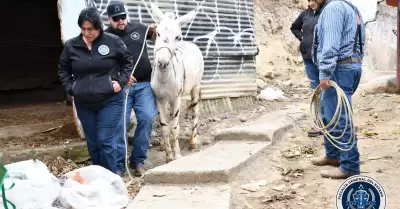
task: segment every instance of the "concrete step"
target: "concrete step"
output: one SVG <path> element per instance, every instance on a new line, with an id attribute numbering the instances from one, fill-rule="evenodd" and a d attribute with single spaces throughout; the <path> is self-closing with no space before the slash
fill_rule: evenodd
<path id="1" fill-rule="evenodd" d="M 299 104 L 294 106 L 288 106 L 283 109 L 267 113 L 260 117 L 256 120 L 246 123 L 242 125 L 220 130 L 215 137 L 215 140 L 253 140 L 272 141 L 278 140 L 282 137 L 284 133 L 291 129 L 296 122 L 306 117 L 309 109 L 309 105 L 303 104 Z"/>
<path id="2" fill-rule="evenodd" d="M 240 169 L 248 162 L 255 158 L 261 151 L 265 149 L 271 144 L 271 140 L 278 140 L 299 120 L 306 116 L 306 111 L 308 106 L 299 104 L 295 106 L 289 106 L 278 111 L 267 113 L 256 120 L 251 122 L 230 128 L 221 130 L 216 139 L 222 140 L 212 146 L 199 152 L 191 154 L 182 158 L 161 166 L 150 170 L 145 174 L 144 179 L 146 183 L 155 184 L 187 184 L 210 183 L 227 183 L 233 180 Z"/>
<path id="3" fill-rule="evenodd" d="M 284 134 L 293 127 L 294 124 L 305 117 L 308 109 L 307 105 L 299 104 L 295 106 L 290 106 L 275 112 L 267 113 L 255 121 L 251 122 L 227 129 L 222 129 L 216 139 L 222 140 L 207 149 L 189 155 L 165 165 L 149 170 L 144 177 L 146 184 L 132 202 L 128 205 L 127 209 L 162 209 L 166 208 L 183 209 L 229 209 L 231 194 L 229 183 L 235 179 L 239 171 L 250 161 L 257 159 L 258 154 L 265 150 L 276 140 L 281 139 Z"/>
<path id="4" fill-rule="evenodd" d="M 135 198 L 127 207 L 127 209 L 163 209 L 167 208 L 180 209 L 229 209 L 230 205 L 230 195 L 231 193 L 229 185 L 218 185 L 196 186 L 192 186 L 150 185 L 142 187 L 140 192 Z"/>
<path id="5" fill-rule="evenodd" d="M 146 183 L 153 184 L 187 184 L 210 183 L 219 183 L 223 182 L 227 183 L 234 179 L 239 171 L 245 164 L 247 162 L 255 158 L 261 151 L 265 149 L 271 144 L 270 142 L 252 141 L 221 141 L 204 150 L 187 156 L 150 170 L 145 174 L 144 179 Z"/>

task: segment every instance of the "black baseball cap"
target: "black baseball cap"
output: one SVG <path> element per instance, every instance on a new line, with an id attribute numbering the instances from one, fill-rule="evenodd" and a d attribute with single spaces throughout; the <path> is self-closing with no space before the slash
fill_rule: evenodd
<path id="1" fill-rule="evenodd" d="M 107 11 L 108 17 L 114 17 L 120 15 L 126 14 L 126 11 L 123 2 L 117 1 L 113 1 L 115 2 L 111 2 L 107 8 Z"/>

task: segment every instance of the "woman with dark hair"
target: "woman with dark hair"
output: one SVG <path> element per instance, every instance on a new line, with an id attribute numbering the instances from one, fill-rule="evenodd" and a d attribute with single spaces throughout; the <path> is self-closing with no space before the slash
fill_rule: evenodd
<path id="1" fill-rule="evenodd" d="M 117 167 L 117 152 L 116 141 L 118 137 L 117 132 L 123 116 L 124 95 L 122 89 L 127 84 L 133 65 L 133 61 L 132 56 L 121 39 L 114 35 L 103 32 L 100 16 L 96 8 L 90 7 L 82 10 L 78 19 L 78 24 L 81 29 L 81 34 L 65 42 L 65 46 L 60 58 L 59 69 L 60 80 L 67 91 L 74 98 L 77 114 L 82 124 L 87 142 L 88 149 L 93 165 L 100 165 L 113 172 L 118 174 Z"/>
<path id="2" fill-rule="evenodd" d="M 304 62 L 306 73 L 310 81 L 310 87 L 314 90 L 319 84 L 319 71 L 317 67 L 314 63 L 311 56 L 311 52 L 313 43 L 314 31 L 315 25 L 317 24 L 320 13 L 318 9 L 318 5 L 316 4 L 315 0 L 308 0 L 308 8 L 302 12 L 300 14 L 291 26 L 291 31 L 300 42 L 300 51 L 302 55 Z M 311 129 L 308 133 L 308 137 L 315 137 L 321 134 L 318 130 Z"/>

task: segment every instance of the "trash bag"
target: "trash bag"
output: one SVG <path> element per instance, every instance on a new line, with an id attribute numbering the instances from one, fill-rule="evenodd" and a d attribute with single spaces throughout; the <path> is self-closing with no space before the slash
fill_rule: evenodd
<path id="1" fill-rule="evenodd" d="M 4 180 L 3 185 L 6 188 L 10 188 L 6 190 L 6 199 L 14 204 L 17 209 L 55 209 L 52 204 L 59 194 L 61 187 L 59 184 L 59 180 L 52 174 L 48 170 L 45 164 L 37 160 L 26 160 L 28 161 L 23 161 L 6 165 L 5 166 L 8 172 L 8 174 Z M 4 209 L 5 208 L 4 204 L 0 204 L 0 209 Z M 7 208 L 11 208 L 9 204 Z M 0 202 L 3 202 L 2 198 Z"/>
<path id="2" fill-rule="evenodd" d="M 128 196 L 128 192 L 121 177 L 100 166 L 93 165 L 85 167 L 69 172 L 59 181 L 63 185 L 58 198 L 56 201 L 58 205 L 64 208 L 83 209 L 98 209 L 102 208 L 113 209 L 120 209 L 127 206 L 129 200 Z"/>

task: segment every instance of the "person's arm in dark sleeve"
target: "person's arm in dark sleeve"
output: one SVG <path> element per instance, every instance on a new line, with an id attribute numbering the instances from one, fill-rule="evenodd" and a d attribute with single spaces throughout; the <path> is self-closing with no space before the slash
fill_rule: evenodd
<path id="1" fill-rule="evenodd" d="M 117 37 L 116 39 L 117 45 L 117 59 L 120 66 L 120 72 L 118 77 L 114 78 L 117 82 L 118 82 L 121 87 L 123 89 L 128 82 L 130 77 L 130 75 L 133 69 L 133 59 L 132 55 L 128 50 L 121 38 Z"/>
<path id="2" fill-rule="evenodd" d="M 72 71 L 71 62 L 70 64 L 68 49 L 69 51 L 69 43 L 67 42 L 64 47 L 64 48 L 60 57 L 59 66 L 58 64 L 59 69 L 58 73 L 62 84 L 66 90 L 69 95 L 73 96 L 72 93 L 72 83 L 73 85 Z"/>
<path id="3" fill-rule="evenodd" d="M 305 11 L 304 11 L 300 13 L 300 14 L 292 24 L 290 29 L 291 31 L 297 39 L 301 41 L 303 37 L 302 27 L 303 23 L 303 17 L 305 13 Z"/>

